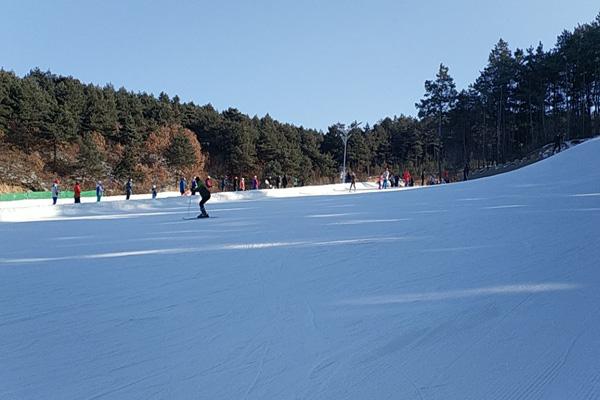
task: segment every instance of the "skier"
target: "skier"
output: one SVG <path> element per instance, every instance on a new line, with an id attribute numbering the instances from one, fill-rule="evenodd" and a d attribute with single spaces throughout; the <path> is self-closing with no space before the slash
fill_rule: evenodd
<path id="1" fill-rule="evenodd" d="M 191 187 L 191 194 L 193 197 L 196 193 L 198 188 L 197 187 L 196 178 L 195 176 L 192 180 Z"/>
<path id="2" fill-rule="evenodd" d="M 240 182 L 239 185 L 239 191 L 243 191 L 247 190 L 245 188 L 245 179 L 246 178 L 242 177 Z"/>
<path id="3" fill-rule="evenodd" d="M 469 172 L 469 162 L 467 161 L 463 170 L 463 177 L 464 181 L 466 181 L 468 180 Z"/>
<path id="4" fill-rule="evenodd" d="M 553 154 L 554 154 L 561 151 L 562 137 L 563 136 L 559 133 L 558 132 L 555 136 L 554 141 L 554 147 L 552 153 Z"/>
<path id="5" fill-rule="evenodd" d="M 288 179 L 286 175 L 284 173 L 284 176 L 282 178 L 282 185 L 284 189 L 287 187 L 288 183 Z"/>
<path id="6" fill-rule="evenodd" d="M 356 192 L 356 176 L 354 172 L 352 172 L 351 177 L 351 182 L 349 191 L 351 192 L 353 187 Z"/>
<path id="7" fill-rule="evenodd" d="M 56 205 L 60 192 L 59 185 L 59 180 L 57 179 L 55 179 L 51 188 L 53 203 L 53 205 Z"/>
<path id="8" fill-rule="evenodd" d="M 199 202 L 199 206 L 201 211 L 201 215 L 200 213 L 197 218 L 205 218 L 209 217 L 209 216 L 205 209 L 204 204 L 210 199 L 211 195 L 209 190 L 201 180 L 199 177 L 196 177 L 197 187 L 198 187 L 198 191 L 201 197 L 201 201 Z"/>
<path id="9" fill-rule="evenodd" d="M 76 204 L 81 203 L 80 196 L 81 198 L 81 189 L 80 185 L 78 181 L 77 180 L 74 186 L 74 203 Z"/>
<path id="10" fill-rule="evenodd" d="M 98 181 L 96 186 L 96 190 L 97 202 L 100 202 L 103 195 L 104 189 L 104 188 L 101 181 Z"/>
<path id="11" fill-rule="evenodd" d="M 126 194 L 126 200 L 129 200 L 132 193 L 133 184 L 132 179 L 133 178 L 129 178 L 125 186 Z"/>
<path id="12" fill-rule="evenodd" d="M 152 192 L 151 190 L 152 196 L 153 201 L 155 198 L 156 200 L 157 194 L 157 188 L 155 184 L 153 184 L 152 187 Z"/>
<path id="13" fill-rule="evenodd" d="M 187 187 L 187 182 L 185 178 L 183 177 L 181 177 L 179 183 L 179 190 L 182 196 L 184 195 Z"/>
<path id="14" fill-rule="evenodd" d="M 233 182 L 234 187 L 233 190 L 236 191 L 240 190 L 238 177 L 236 176 L 235 175 Z"/>
<path id="15" fill-rule="evenodd" d="M 252 180 L 252 190 L 257 190 L 259 187 L 259 180 L 258 180 L 256 175 L 255 175 Z"/>

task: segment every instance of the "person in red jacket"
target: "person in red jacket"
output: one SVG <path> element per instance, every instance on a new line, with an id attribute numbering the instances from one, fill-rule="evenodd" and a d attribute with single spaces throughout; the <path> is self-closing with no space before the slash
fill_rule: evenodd
<path id="1" fill-rule="evenodd" d="M 81 189 L 80 185 L 78 181 L 76 181 L 74 188 L 74 201 L 76 204 L 81 203 L 80 199 L 81 195 Z"/>
<path id="2" fill-rule="evenodd" d="M 208 177 L 206 178 L 204 184 L 205 182 L 205 185 L 208 189 L 210 192 L 210 188 L 211 189 L 213 185 L 212 180 L 210 176 L 206 176 Z"/>
<path id="3" fill-rule="evenodd" d="M 406 168 L 403 173 L 403 174 L 402 178 L 405 184 L 405 187 L 407 187 L 410 185 L 411 177 L 411 176 L 408 170 Z"/>

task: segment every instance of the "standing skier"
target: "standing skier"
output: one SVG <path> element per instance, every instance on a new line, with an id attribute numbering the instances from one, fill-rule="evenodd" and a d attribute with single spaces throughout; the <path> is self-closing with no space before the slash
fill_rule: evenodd
<path id="1" fill-rule="evenodd" d="M 193 197 L 196 193 L 198 188 L 197 187 L 196 178 L 195 176 L 192 180 L 191 187 L 191 194 Z"/>
<path id="2" fill-rule="evenodd" d="M 74 203 L 79 204 L 77 203 L 81 203 L 81 189 L 80 185 L 78 181 L 76 181 L 73 191 L 74 191 Z"/>
<path id="3" fill-rule="evenodd" d="M 132 178 L 129 178 L 125 186 L 126 196 L 126 200 L 129 200 L 132 193 L 133 185 Z"/>
<path id="4" fill-rule="evenodd" d="M 243 191 L 247 190 L 245 188 L 245 178 L 243 177 L 241 177 L 241 179 L 239 183 L 239 191 Z"/>
<path id="5" fill-rule="evenodd" d="M 182 176 L 180 179 L 179 184 L 179 189 L 180 193 L 182 196 L 184 195 L 187 188 L 187 182 L 185 178 L 185 177 Z"/>
<path id="6" fill-rule="evenodd" d="M 59 185 L 59 180 L 57 179 L 55 179 L 51 188 L 52 197 L 53 201 L 53 205 L 56 205 L 60 192 Z"/>
<path id="7" fill-rule="evenodd" d="M 352 172 L 351 177 L 351 182 L 349 191 L 351 192 L 353 187 L 356 192 L 356 176 L 354 172 Z"/>
<path id="8" fill-rule="evenodd" d="M 152 198 L 153 200 L 156 199 L 157 195 L 157 188 L 155 184 L 153 184 L 152 186 L 151 195 L 152 193 Z"/>
<path id="9" fill-rule="evenodd" d="M 562 135 L 559 133 L 557 133 L 554 138 L 554 145 L 553 149 L 552 154 L 554 154 L 561 151 L 562 143 Z"/>
<path id="10" fill-rule="evenodd" d="M 201 212 L 201 214 L 196 218 L 205 218 L 209 217 L 209 216 L 205 209 L 204 204 L 210 199 L 211 195 L 209 190 L 202 181 L 199 177 L 196 177 L 197 187 L 198 187 L 198 191 L 201 197 L 201 202 L 200 200 L 199 205 Z"/>
<path id="11" fill-rule="evenodd" d="M 96 190 L 97 202 L 100 202 L 103 195 L 104 189 L 104 188 L 101 181 L 98 181 L 97 185 L 96 186 Z"/>

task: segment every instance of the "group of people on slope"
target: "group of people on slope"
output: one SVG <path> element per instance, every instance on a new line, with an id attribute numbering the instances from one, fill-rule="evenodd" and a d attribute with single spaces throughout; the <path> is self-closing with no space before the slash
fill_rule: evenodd
<path id="1" fill-rule="evenodd" d="M 197 176 L 193 179 L 191 195 L 195 195 L 197 193 L 201 196 L 201 200 L 199 204 L 201 212 L 199 217 L 208 217 L 204 205 L 210 198 L 210 189 L 212 186 L 212 181 L 209 175 L 205 181 L 203 181 Z M 61 192 L 59 179 L 54 179 L 51 189 L 51 194 L 53 202 L 53 205 L 56 205 Z M 81 203 L 81 186 L 78 180 L 76 181 L 73 187 L 74 204 Z M 125 195 L 126 200 L 130 199 L 133 192 L 133 179 L 129 178 L 124 186 Z M 100 202 L 105 190 L 101 181 L 97 181 L 95 190 L 97 202 Z M 183 177 L 182 177 L 179 184 L 182 194 L 184 194 L 187 188 L 187 183 Z M 156 185 L 154 184 L 151 189 L 152 199 L 156 199 L 158 191 Z"/>
<path id="2" fill-rule="evenodd" d="M 51 194 L 53 205 L 56 205 L 61 192 L 60 187 L 60 183 L 59 179 L 55 179 L 51 187 Z M 73 187 L 73 191 L 74 201 L 75 204 L 81 203 L 81 187 L 79 181 L 76 181 Z"/>
<path id="3" fill-rule="evenodd" d="M 209 175 L 202 183 L 200 177 L 194 176 L 189 187 L 186 177 L 181 176 L 178 183 L 179 189 L 181 195 L 191 194 L 192 195 L 196 195 L 196 193 L 200 193 L 200 187 L 199 182 L 209 189 L 213 187 L 213 182 L 211 177 Z"/>
<path id="4" fill-rule="evenodd" d="M 392 174 L 387 167 L 377 178 L 378 189 L 386 189 L 392 187 L 411 187 L 415 185 L 415 181 L 409 170 L 405 169 L 402 173 Z M 421 174 L 421 186 L 430 185 L 434 185 L 442 183 L 450 183 L 451 181 L 449 174 L 447 170 L 443 170 L 441 179 L 437 179 L 433 174 L 426 175 L 424 169 Z M 348 171 L 345 176 L 344 181 L 346 183 L 350 183 L 350 191 L 356 190 L 356 173 Z M 464 180 L 467 180 L 469 175 L 469 166 L 467 162 L 463 171 L 464 176 Z"/>
<path id="5" fill-rule="evenodd" d="M 56 205 L 61 192 L 59 179 L 54 179 L 51 189 L 51 196 L 53 201 L 53 205 Z M 81 196 L 82 190 L 79 181 L 76 181 L 73 187 L 73 193 L 74 203 L 77 204 L 81 203 Z M 101 181 L 97 181 L 95 190 L 96 196 L 96 201 L 100 202 L 104 194 L 105 189 Z M 125 195 L 128 201 L 133 193 L 133 182 L 132 178 L 129 178 L 124 187 Z M 157 190 L 156 185 L 152 185 L 152 198 L 155 199 L 157 195 Z"/>
<path id="6" fill-rule="evenodd" d="M 396 174 L 392 175 L 387 167 L 380 175 L 377 180 L 378 185 L 378 189 L 386 189 L 389 187 L 400 187 L 401 182 L 405 186 L 414 186 L 414 180 L 411 175 L 407 168 L 402 172 L 402 177 L 400 174 Z"/>
<path id="7" fill-rule="evenodd" d="M 273 178 L 271 175 L 264 177 L 263 181 L 260 180 L 257 175 L 255 175 L 247 181 L 245 177 L 234 176 L 231 179 L 229 176 L 225 175 L 219 179 L 219 189 L 222 191 L 239 191 L 265 189 L 274 189 L 287 188 L 290 184 L 296 187 L 299 183 L 298 179 L 293 179 L 284 174 L 285 175 L 278 175 Z"/>

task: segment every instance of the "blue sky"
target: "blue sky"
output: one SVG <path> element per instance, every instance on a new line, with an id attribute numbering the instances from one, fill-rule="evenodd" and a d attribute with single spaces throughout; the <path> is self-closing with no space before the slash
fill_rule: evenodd
<path id="1" fill-rule="evenodd" d="M 500 37 L 507 40 L 513 50 L 542 42 L 546 48 L 552 47 L 560 31 L 593 20 L 600 11 L 599 1 L 510 0 L 498 1 L 457 0 L 453 1 L 334 0 L 178 1 L 105 0 L 101 1 L 13 1 L 1 0 L 0 47 L 0 66 L 22 76 L 35 67 L 101 85 L 108 83 L 131 90 L 157 94 L 162 91 L 199 104 L 212 103 L 219 111 L 232 106 L 251 116 L 269 114 L 278 120 L 323 130 L 338 121 L 347 123 L 356 120 L 373 123 L 387 116 L 416 113 L 414 105 L 422 96 L 424 80 L 433 78 L 440 62 L 448 65 L 459 89 L 472 83 L 486 63 L 489 52 Z"/>

